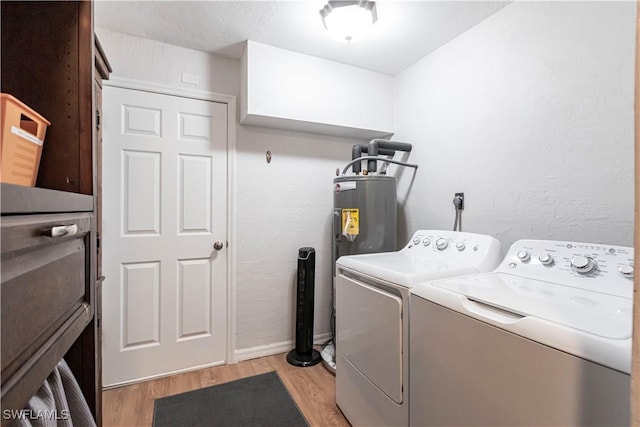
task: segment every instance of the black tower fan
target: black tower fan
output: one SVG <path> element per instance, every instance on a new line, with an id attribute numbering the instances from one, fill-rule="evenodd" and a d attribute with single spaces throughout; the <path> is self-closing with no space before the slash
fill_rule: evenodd
<path id="1" fill-rule="evenodd" d="M 303 247 L 299 249 L 298 259 L 297 282 L 296 323 L 296 331 L 295 348 L 287 354 L 286 358 L 289 363 L 296 366 L 303 367 L 315 365 L 322 360 L 319 352 L 313 348 L 314 295 L 315 250 L 313 247 Z"/>

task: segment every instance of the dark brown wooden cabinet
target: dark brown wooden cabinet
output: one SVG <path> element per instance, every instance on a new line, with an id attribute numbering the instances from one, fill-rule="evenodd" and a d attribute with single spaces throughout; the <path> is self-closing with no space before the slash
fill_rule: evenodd
<path id="1" fill-rule="evenodd" d="M 0 45 L 1 91 L 13 95 L 50 121 L 43 147 L 36 188 L 1 183 L 1 293 L 0 298 L 1 403 L 2 409 L 22 409 L 61 358 L 65 359 L 75 375 L 97 423 L 101 426 L 101 384 L 100 295 L 101 273 L 98 268 L 98 248 L 100 213 L 99 162 L 100 91 L 102 79 L 108 78 L 110 67 L 94 35 L 92 1 L 12 1 L 0 3 Z"/>
<path id="2" fill-rule="evenodd" d="M 10 1 L 1 3 L 1 85 L 3 93 L 9 93 L 35 110 L 51 122 L 45 140 L 37 178 L 37 187 L 92 195 L 94 186 L 92 141 L 93 135 L 93 87 L 94 41 L 92 21 L 92 3 L 88 1 L 50 2 L 28 1 Z"/>

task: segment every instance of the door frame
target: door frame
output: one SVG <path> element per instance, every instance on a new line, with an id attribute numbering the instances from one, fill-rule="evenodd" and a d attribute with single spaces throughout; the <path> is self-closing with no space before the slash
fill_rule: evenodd
<path id="1" fill-rule="evenodd" d="M 227 105 L 227 222 L 226 226 L 227 240 L 227 280 L 226 284 L 227 296 L 226 364 L 238 363 L 235 356 L 235 340 L 236 320 L 235 316 L 236 300 L 235 292 L 236 274 L 235 260 L 236 256 L 236 236 L 235 219 L 233 214 L 236 210 L 236 182 L 235 177 L 236 153 L 236 96 L 207 91 L 203 91 L 145 82 L 132 79 L 111 76 L 109 81 L 103 81 L 103 86 L 107 86 L 144 91 L 164 95 L 169 95 L 192 99 L 222 103 Z"/>
<path id="2" fill-rule="evenodd" d="M 634 252 L 636 261 L 640 253 L 640 1 L 637 1 L 636 23 L 635 76 L 634 126 L 635 134 L 635 169 L 634 173 L 635 181 L 634 244 Z M 639 263 L 634 261 L 636 272 L 634 280 L 633 329 L 633 339 L 631 383 L 631 425 L 635 426 L 640 425 L 640 275 L 637 270 Z"/>

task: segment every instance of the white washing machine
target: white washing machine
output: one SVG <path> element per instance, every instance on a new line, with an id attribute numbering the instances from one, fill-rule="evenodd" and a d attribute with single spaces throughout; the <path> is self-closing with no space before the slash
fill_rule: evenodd
<path id="1" fill-rule="evenodd" d="M 462 232 L 423 230 L 416 232 L 404 248 L 396 252 L 343 256 L 336 261 L 336 402 L 351 424 L 355 426 L 407 426 L 409 421 L 409 372 L 408 368 L 409 358 L 409 290 L 415 284 L 425 280 L 483 271 L 492 271 L 501 260 L 501 247 L 498 241 L 490 236 Z"/>
<path id="2" fill-rule="evenodd" d="M 497 426 L 501 425 L 518 426 L 628 426 L 630 422 L 630 387 L 633 275 L 633 248 L 608 245 L 552 241 L 522 240 L 512 245 L 502 263 L 494 272 L 433 281 L 415 286 L 411 296 L 411 366 L 410 423 L 417 426 Z"/>

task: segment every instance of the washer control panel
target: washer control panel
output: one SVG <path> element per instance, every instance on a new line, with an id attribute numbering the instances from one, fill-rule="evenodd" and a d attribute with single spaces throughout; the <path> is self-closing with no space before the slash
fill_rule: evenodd
<path id="1" fill-rule="evenodd" d="M 631 297 L 633 290 L 634 264 L 634 253 L 633 248 L 610 245 L 560 241 L 528 240 L 519 240 L 512 245 L 503 261 L 496 271 L 528 278 L 624 297 Z"/>

